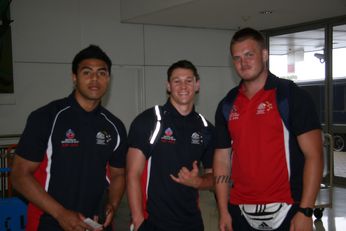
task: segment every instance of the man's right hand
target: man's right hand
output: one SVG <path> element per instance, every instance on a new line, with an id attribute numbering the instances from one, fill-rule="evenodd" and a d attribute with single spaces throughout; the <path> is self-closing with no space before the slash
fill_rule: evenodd
<path id="1" fill-rule="evenodd" d="M 145 220 L 143 216 L 142 218 L 141 218 L 134 220 L 133 221 L 133 227 L 134 229 L 132 230 L 137 231 L 138 230 L 141 225 L 142 225 Z"/>
<path id="2" fill-rule="evenodd" d="M 85 217 L 81 214 L 70 210 L 64 209 L 62 211 L 61 210 L 56 218 L 56 219 L 62 228 L 66 231 L 79 231 L 92 230 L 94 229 L 85 223 L 84 222 Z"/>
<path id="3" fill-rule="evenodd" d="M 228 212 L 226 213 L 220 214 L 219 223 L 219 227 L 220 231 L 233 231 L 232 224 L 232 219 L 229 213 Z"/>

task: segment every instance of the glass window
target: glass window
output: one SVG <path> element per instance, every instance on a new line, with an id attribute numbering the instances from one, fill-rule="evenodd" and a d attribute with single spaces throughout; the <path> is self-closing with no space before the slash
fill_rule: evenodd
<path id="1" fill-rule="evenodd" d="M 312 30 L 281 35 L 275 36 L 271 36 L 269 40 L 269 51 L 270 49 L 269 65 L 270 71 L 274 74 L 282 78 L 291 79 L 296 82 L 300 82 L 324 80 L 325 76 L 324 53 L 324 29 L 315 29 L 317 30 Z"/>

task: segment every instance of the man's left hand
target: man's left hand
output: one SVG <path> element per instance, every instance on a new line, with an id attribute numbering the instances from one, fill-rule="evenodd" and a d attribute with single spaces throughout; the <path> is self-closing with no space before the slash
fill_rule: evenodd
<path id="1" fill-rule="evenodd" d="M 297 212 L 294 216 L 291 221 L 290 230 L 291 231 L 312 231 L 313 229 L 312 218 L 308 217 L 307 217 L 303 214 L 299 212 Z"/>
<path id="2" fill-rule="evenodd" d="M 200 176 L 199 175 L 199 169 L 197 163 L 197 161 L 194 161 L 192 167 L 193 167 L 191 171 L 187 168 L 186 167 L 182 167 L 179 171 L 177 177 L 172 174 L 170 174 L 171 179 L 176 182 L 190 187 L 197 188 L 198 188 L 201 183 L 202 180 Z"/>

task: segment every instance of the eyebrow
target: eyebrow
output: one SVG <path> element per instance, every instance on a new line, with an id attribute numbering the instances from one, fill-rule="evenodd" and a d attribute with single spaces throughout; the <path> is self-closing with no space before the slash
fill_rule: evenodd
<path id="1" fill-rule="evenodd" d="M 87 70 L 92 70 L 94 69 L 88 66 L 84 66 L 80 68 L 80 70 L 89 69 Z M 108 68 L 106 67 L 99 67 L 101 68 L 97 68 L 97 71 L 103 70 L 108 71 Z"/>

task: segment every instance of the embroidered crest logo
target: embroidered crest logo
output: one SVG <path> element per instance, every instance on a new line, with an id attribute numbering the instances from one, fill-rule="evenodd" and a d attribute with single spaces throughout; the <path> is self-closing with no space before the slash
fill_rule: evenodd
<path id="1" fill-rule="evenodd" d="M 201 135 L 196 132 L 194 132 L 191 136 L 191 144 L 202 144 L 203 142 L 202 135 Z"/>
<path id="2" fill-rule="evenodd" d="M 105 131 L 99 131 L 96 135 L 96 144 L 100 145 L 104 145 L 108 144 L 111 140 L 111 136 Z"/>
<path id="3" fill-rule="evenodd" d="M 68 129 L 65 134 L 65 137 L 67 137 L 63 140 L 61 142 L 62 147 L 78 147 L 79 145 L 79 140 L 78 140 L 75 138 L 76 136 L 75 132 L 71 129 Z"/>
<path id="4" fill-rule="evenodd" d="M 164 134 L 161 138 L 161 142 L 167 143 L 171 143 L 174 144 L 176 140 L 173 135 L 173 132 L 171 128 L 167 128 L 164 133 Z"/>
<path id="5" fill-rule="evenodd" d="M 229 120 L 238 120 L 240 116 L 240 114 L 239 114 L 237 106 L 233 105 L 230 113 Z"/>
<path id="6" fill-rule="evenodd" d="M 256 115 L 264 114 L 268 112 L 273 109 L 273 105 L 268 101 L 264 101 L 266 102 L 263 102 L 258 105 Z"/>

